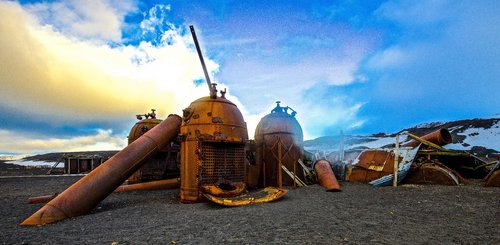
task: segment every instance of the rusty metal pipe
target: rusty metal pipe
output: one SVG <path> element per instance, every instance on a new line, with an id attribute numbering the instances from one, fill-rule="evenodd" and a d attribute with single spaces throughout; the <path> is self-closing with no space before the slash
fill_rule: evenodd
<path id="1" fill-rule="evenodd" d="M 180 187 L 180 178 L 172 178 L 174 179 L 169 179 L 154 181 L 139 183 L 135 184 L 123 185 L 119 186 L 114 192 L 120 192 L 138 190 L 160 190 L 175 189 Z"/>
<path id="2" fill-rule="evenodd" d="M 46 203 L 55 198 L 59 193 L 53 193 L 55 194 L 42 196 L 32 197 L 28 198 L 28 204 L 42 203 Z"/>
<path id="3" fill-rule="evenodd" d="M 177 115 L 170 115 L 169 117 L 143 135 L 95 169 L 71 186 L 24 221 L 19 225 L 28 226 L 43 225 L 56 222 L 67 218 L 85 214 L 89 212 L 98 204 L 110 194 L 141 166 L 146 160 L 155 154 L 178 136 L 179 131 L 182 119 Z"/>
<path id="4" fill-rule="evenodd" d="M 447 129 L 443 128 L 438 130 L 437 130 L 430 133 L 426 135 L 420 137 L 420 138 L 440 146 L 443 146 L 452 142 L 452 137 L 450 133 Z M 412 140 L 408 142 L 402 145 L 402 146 L 407 147 L 414 147 L 419 146 L 420 142 L 416 140 Z"/>
<path id="5" fill-rule="evenodd" d="M 340 186 L 328 161 L 324 160 L 319 160 L 314 164 L 314 168 L 316 172 L 318 180 L 318 184 L 326 188 L 327 190 L 328 191 L 332 192 L 341 191 Z"/>
<path id="6" fill-rule="evenodd" d="M 160 190 L 175 189 L 180 187 L 180 178 L 174 178 L 172 179 L 168 179 L 141 183 L 124 185 L 120 185 L 114 192 L 119 192 L 139 190 Z M 28 204 L 42 203 L 46 203 L 50 201 L 56 197 L 59 193 L 55 193 L 52 195 L 48 195 L 33 197 L 28 198 Z"/>

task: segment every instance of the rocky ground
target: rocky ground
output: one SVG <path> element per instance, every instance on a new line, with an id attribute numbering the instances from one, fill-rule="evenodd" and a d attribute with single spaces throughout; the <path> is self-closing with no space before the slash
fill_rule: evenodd
<path id="1" fill-rule="evenodd" d="M 227 208 L 210 203 L 180 204 L 178 200 L 178 190 L 141 192 L 133 191 L 112 194 L 97 206 L 90 214 L 39 227 L 19 227 L 19 223 L 43 206 L 43 204 L 27 204 L 27 197 L 50 194 L 62 191 L 82 177 L 39 177 L 28 176 L 24 177 L 0 177 L 0 217 L 0 242 L 4 244 L 231 244 L 500 244 L 500 188 L 484 188 L 477 180 L 466 186 L 424 186 L 408 185 L 395 188 L 389 187 L 374 188 L 364 184 L 342 183 L 342 192 L 331 193 L 316 185 L 292 190 L 281 200 L 269 203 Z M 22 169 L 6 171 L 5 164 L 0 164 L 3 175 L 31 175 L 30 170 Z"/>

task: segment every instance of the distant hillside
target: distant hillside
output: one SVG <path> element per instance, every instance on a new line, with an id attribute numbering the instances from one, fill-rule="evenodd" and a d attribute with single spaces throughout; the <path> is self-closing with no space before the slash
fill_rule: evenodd
<path id="1" fill-rule="evenodd" d="M 380 133 L 372 135 L 358 136 L 349 135 L 339 136 L 326 136 L 304 142 L 305 150 L 316 151 L 337 151 L 340 147 L 341 138 L 343 139 L 344 149 L 348 150 L 353 149 L 378 148 L 394 144 L 396 134 L 407 131 L 413 134 L 421 136 L 442 128 L 448 129 L 452 136 L 452 143 L 445 146 L 444 148 L 470 151 L 479 155 L 483 155 L 500 152 L 500 118 L 491 118 L 489 119 L 471 119 L 448 122 L 435 122 L 417 125 L 392 134 Z M 405 135 L 399 138 L 403 142 L 408 140 Z"/>
<path id="2" fill-rule="evenodd" d="M 78 156 L 80 155 L 91 156 L 93 155 L 101 157 L 106 158 L 110 157 L 116 154 L 119 151 L 85 151 L 83 152 L 61 152 L 42 154 L 31 156 L 26 157 L 21 160 L 24 161 L 32 161 L 53 162 L 57 162 L 65 155 L 69 155 Z"/>

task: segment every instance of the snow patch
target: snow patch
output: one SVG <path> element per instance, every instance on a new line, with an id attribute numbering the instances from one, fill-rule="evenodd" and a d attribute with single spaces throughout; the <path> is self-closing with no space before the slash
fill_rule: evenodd
<path id="1" fill-rule="evenodd" d="M 491 127 L 487 129 L 481 128 L 469 128 L 460 133 L 456 133 L 459 135 L 465 136 L 465 140 L 460 143 L 451 144 L 444 146 L 449 149 L 460 150 L 470 150 L 474 146 L 480 146 L 498 151 L 500 151 L 500 130 L 499 123 L 497 123 Z"/>
<path id="2" fill-rule="evenodd" d="M 28 166 L 45 167 L 52 167 L 56 162 L 35 161 L 27 161 L 18 160 L 14 161 L 9 161 L 5 163 L 12 164 L 23 166 Z M 59 167 L 61 167 L 60 165 Z"/>

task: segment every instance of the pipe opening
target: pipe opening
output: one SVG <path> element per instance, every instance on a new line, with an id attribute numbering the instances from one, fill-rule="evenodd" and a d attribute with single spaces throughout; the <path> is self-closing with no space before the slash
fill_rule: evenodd
<path id="1" fill-rule="evenodd" d="M 442 138 L 442 140 L 446 143 L 451 143 L 452 141 L 452 137 L 450 133 L 447 129 L 443 128 L 444 129 L 440 129 L 440 134 Z"/>

